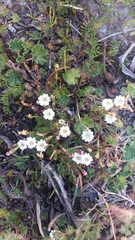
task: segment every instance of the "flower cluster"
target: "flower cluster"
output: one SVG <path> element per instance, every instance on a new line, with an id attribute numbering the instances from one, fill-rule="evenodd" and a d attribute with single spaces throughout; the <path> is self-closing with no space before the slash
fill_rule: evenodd
<path id="1" fill-rule="evenodd" d="M 109 99 L 105 98 L 102 102 L 102 106 L 106 109 L 104 110 L 109 110 L 110 109 L 114 106 L 119 107 L 123 107 L 125 104 L 126 100 L 124 96 L 118 95 L 120 96 L 116 96 L 114 100 L 114 101 L 111 99 Z"/>
<path id="2" fill-rule="evenodd" d="M 120 96 L 116 96 L 114 100 L 114 101 L 111 99 L 107 99 L 107 98 L 102 101 L 102 105 L 106 111 L 107 111 L 114 107 L 114 106 L 119 108 L 120 106 L 120 108 L 124 107 L 124 106 L 126 102 L 126 100 L 124 96 L 118 95 Z M 108 112 L 105 116 L 105 121 L 109 124 L 110 124 L 114 123 L 117 119 L 116 114 L 113 112 Z"/>
<path id="3" fill-rule="evenodd" d="M 59 132 L 60 136 L 61 136 L 65 138 L 69 136 L 71 132 L 68 126 L 66 125 L 65 120 L 61 119 L 57 122 L 61 125 Z M 48 106 L 51 100 L 51 99 L 48 94 L 44 94 L 46 93 L 43 94 L 38 97 L 38 99 L 37 103 L 41 105 L 42 106 Z M 43 115 L 44 119 L 49 120 L 53 120 L 54 116 L 55 116 L 55 112 L 50 108 L 48 108 L 43 111 Z"/>
<path id="4" fill-rule="evenodd" d="M 23 150 L 27 148 L 31 149 L 36 148 L 37 150 L 37 151 L 41 152 L 45 152 L 48 145 L 45 140 L 41 139 L 38 141 L 36 141 L 36 139 L 32 137 L 26 137 L 28 138 L 19 140 L 18 145 L 21 150 Z"/>
<path id="5" fill-rule="evenodd" d="M 38 98 L 38 99 L 37 103 L 42 106 L 44 107 L 49 105 L 49 104 L 51 100 L 50 96 L 49 95 L 44 93 L 45 94 L 40 95 Z M 44 119 L 49 120 L 53 120 L 54 116 L 55 116 L 55 112 L 50 108 L 48 108 L 43 111 L 43 115 Z"/>
<path id="6" fill-rule="evenodd" d="M 85 153 L 83 154 L 82 152 L 80 153 L 75 152 L 73 155 L 72 160 L 78 164 L 83 164 L 87 166 L 91 164 L 90 163 L 94 160 L 93 159 L 90 155 L 89 153 Z"/>

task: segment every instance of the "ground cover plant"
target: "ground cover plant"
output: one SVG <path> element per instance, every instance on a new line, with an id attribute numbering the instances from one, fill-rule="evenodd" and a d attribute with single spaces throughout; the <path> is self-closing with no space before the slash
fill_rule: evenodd
<path id="1" fill-rule="evenodd" d="M 0 201 L 0 224 L 1 228 L 0 239 L 84 239 L 88 240 L 99 239 L 135 239 L 135 218 L 134 201 L 135 181 L 134 177 L 135 163 L 135 116 L 134 112 L 135 94 L 135 88 L 133 81 L 135 66 L 131 52 L 134 46 L 134 10 L 135 5 L 133 1 L 97 1 L 93 7 L 93 13 L 88 10 L 88 3 L 75 0 L 67 1 L 56 1 L 41 0 L 28 2 L 24 1 L 9 5 L 3 3 L 0 12 L 1 19 L 0 62 L 0 109 L 1 113 L 0 120 L 0 182 L 1 186 Z M 116 25 L 120 23 L 120 30 L 101 38 L 99 30 L 108 26 Z M 123 18 L 120 22 L 121 16 L 120 8 L 126 8 L 126 15 L 131 18 Z M 22 3 L 22 13 L 15 7 Z M 112 38 L 118 34 L 119 38 Z"/>

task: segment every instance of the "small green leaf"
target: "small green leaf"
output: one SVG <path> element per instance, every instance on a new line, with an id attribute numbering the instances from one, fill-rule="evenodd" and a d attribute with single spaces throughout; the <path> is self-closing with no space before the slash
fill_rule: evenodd
<path id="1" fill-rule="evenodd" d="M 120 90 L 121 95 L 123 95 L 127 94 L 128 90 L 127 92 L 127 87 L 122 87 L 121 92 Z"/>
<path id="2" fill-rule="evenodd" d="M 7 15 L 9 11 L 10 10 L 3 5 L 3 7 L 1 3 L 0 5 L 0 17 L 3 17 L 7 16 Z"/>
<path id="3" fill-rule="evenodd" d="M 0 39 L 0 52 L 3 52 L 3 43 Z"/>
<path id="4" fill-rule="evenodd" d="M 95 93 L 96 95 L 101 96 L 102 92 L 103 92 L 102 89 L 98 88 L 96 88 Z"/>
<path id="5" fill-rule="evenodd" d="M 127 88 L 128 92 L 129 93 L 131 97 L 135 98 L 135 86 L 131 84 L 128 84 Z"/>
<path id="6" fill-rule="evenodd" d="M 8 58 L 6 54 L 4 53 L 2 54 L 0 54 L 0 70 L 4 70 L 7 62 L 8 60 Z"/>
<path id="7" fill-rule="evenodd" d="M 9 48 L 10 48 L 12 52 L 16 52 L 17 53 L 21 51 L 23 47 L 23 42 L 20 38 L 20 40 L 14 39 L 15 40 L 11 40 L 9 43 Z"/>
<path id="8" fill-rule="evenodd" d="M 12 22 L 15 23 L 19 22 L 20 20 L 20 18 L 18 14 L 14 13 L 13 13 L 11 17 L 12 18 Z"/>
<path id="9" fill-rule="evenodd" d="M 83 91 L 83 94 L 86 95 L 90 94 L 92 92 L 93 88 L 92 86 L 86 86 Z"/>
<path id="10" fill-rule="evenodd" d="M 73 68 L 67 71 L 63 74 L 64 81 L 70 85 L 74 85 L 78 83 L 78 78 L 80 77 L 81 73 L 80 74 L 80 69 L 77 69 Z"/>
<path id="11" fill-rule="evenodd" d="M 75 123 L 74 126 L 74 130 L 76 133 L 80 135 L 82 132 L 84 128 L 80 122 L 79 121 Z"/>
<path id="12" fill-rule="evenodd" d="M 83 95 L 83 90 L 79 89 L 76 91 L 76 95 L 79 97 L 82 97 Z"/>
<path id="13" fill-rule="evenodd" d="M 113 123 L 115 127 L 120 128 L 124 127 L 123 126 L 123 122 L 119 119 L 116 119 L 118 120 Z"/>
<path id="14" fill-rule="evenodd" d="M 107 143 L 112 146 L 115 146 L 117 142 L 117 139 L 114 138 L 114 136 L 111 136 L 111 135 L 107 137 L 106 140 Z"/>
<path id="15" fill-rule="evenodd" d="M 133 128 L 135 131 L 135 120 L 133 123 Z"/>
<path id="16" fill-rule="evenodd" d="M 22 82 L 22 78 L 20 74 L 16 72 L 12 71 L 14 70 L 9 70 L 7 73 L 5 78 L 7 82 L 7 85 L 10 86 L 15 87 L 21 84 Z"/>
<path id="17" fill-rule="evenodd" d="M 23 62 L 24 61 L 24 57 L 22 56 L 20 56 L 16 58 L 16 62 L 19 63 Z"/>
<path id="18" fill-rule="evenodd" d="M 80 119 L 82 120 L 80 120 L 83 124 L 84 125 L 90 128 L 93 128 L 94 126 L 94 124 L 92 119 L 86 116 L 86 117 Z"/>
<path id="19" fill-rule="evenodd" d="M 79 134 L 82 134 L 82 132 L 85 128 L 86 127 L 93 128 L 94 126 L 93 120 L 88 117 L 83 117 L 85 118 L 82 118 L 75 123 L 74 126 L 74 131 Z"/>
<path id="20" fill-rule="evenodd" d="M 134 158 L 135 156 L 135 148 L 131 146 L 126 146 L 124 150 L 125 151 L 124 156 L 125 161 L 126 160 L 130 160 Z"/>
<path id="21" fill-rule="evenodd" d="M 68 103 L 69 99 L 70 92 L 69 91 L 66 87 L 59 87 L 61 88 L 56 88 L 54 91 L 55 97 L 56 95 L 57 103 L 64 105 L 66 105 Z"/>
<path id="22" fill-rule="evenodd" d="M 48 52 L 46 49 L 45 50 L 42 44 L 37 44 L 39 45 L 35 45 L 32 49 L 32 55 L 34 60 L 37 64 L 41 64 L 41 65 L 45 64 L 48 60 L 47 56 Z"/>
<path id="23" fill-rule="evenodd" d="M 32 34 L 32 39 L 34 40 L 38 40 L 40 35 L 38 31 L 34 31 Z"/>
<path id="24" fill-rule="evenodd" d="M 125 130 L 126 130 L 127 135 L 130 136 L 133 132 L 133 128 L 131 126 L 127 126 Z"/>

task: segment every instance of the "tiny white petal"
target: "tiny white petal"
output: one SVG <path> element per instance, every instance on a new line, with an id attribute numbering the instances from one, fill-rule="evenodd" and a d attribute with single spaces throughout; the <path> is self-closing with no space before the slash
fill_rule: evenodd
<path id="1" fill-rule="evenodd" d="M 65 124 L 65 120 L 61 119 L 57 122 L 61 125 L 64 125 Z"/>
<path id="2" fill-rule="evenodd" d="M 91 132 L 90 128 L 89 130 L 84 130 L 81 136 L 82 137 L 82 141 L 83 140 L 86 142 L 90 142 L 94 139 L 94 135 L 92 130 Z"/>
<path id="3" fill-rule="evenodd" d="M 41 138 L 41 140 L 37 142 L 36 147 L 37 151 L 43 152 L 47 150 L 46 149 L 48 145 L 45 140 L 42 140 Z"/>
<path id="4" fill-rule="evenodd" d="M 82 160 L 82 164 L 85 164 L 86 166 L 90 165 L 90 164 L 93 160 L 93 159 L 90 155 L 89 153 L 85 153 L 84 155 L 83 153 Z"/>
<path id="5" fill-rule="evenodd" d="M 83 154 L 80 154 L 76 152 L 73 154 L 72 160 L 78 164 L 81 164 L 82 162 L 82 158 Z"/>
<path id="6" fill-rule="evenodd" d="M 28 137 L 27 140 L 27 144 L 28 148 L 32 149 L 33 148 L 36 146 L 36 139 L 31 137 Z"/>
<path id="7" fill-rule="evenodd" d="M 48 120 L 53 120 L 53 118 L 55 114 L 55 112 L 51 109 L 49 108 L 43 111 L 43 117 Z"/>
<path id="8" fill-rule="evenodd" d="M 68 137 L 69 136 L 71 132 L 68 126 L 62 126 L 61 128 L 60 126 L 60 131 L 59 132 L 60 136 L 64 137 Z"/>
<path id="9" fill-rule="evenodd" d="M 56 240 L 53 234 L 53 233 L 57 232 L 56 233 L 60 231 L 51 230 L 50 234 L 49 235 L 50 239 L 52 240 Z"/>
<path id="10" fill-rule="evenodd" d="M 41 106 L 48 106 L 51 100 L 48 94 L 43 94 L 38 97 L 38 101 Z"/>
<path id="11" fill-rule="evenodd" d="M 125 103 L 126 100 L 124 96 L 118 95 L 120 96 L 116 96 L 116 99 L 115 97 L 114 102 L 115 106 L 120 107 L 118 106 L 122 107 L 126 104 Z"/>
<path id="12" fill-rule="evenodd" d="M 104 110 L 108 110 L 113 107 L 113 103 L 112 99 L 109 99 L 105 98 L 102 102 L 102 106 L 106 109 Z"/>
<path id="13" fill-rule="evenodd" d="M 23 150 L 27 148 L 27 141 L 26 140 L 22 140 L 22 139 L 18 141 L 18 145 L 21 150 Z"/>
<path id="14" fill-rule="evenodd" d="M 105 121 L 109 124 L 111 124 L 117 120 L 116 114 L 112 112 L 109 112 L 109 113 L 105 115 Z"/>

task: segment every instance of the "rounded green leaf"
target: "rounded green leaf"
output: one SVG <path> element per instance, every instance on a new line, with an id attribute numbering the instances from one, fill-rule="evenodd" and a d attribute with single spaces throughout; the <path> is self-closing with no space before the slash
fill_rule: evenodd
<path id="1" fill-rule="evenodd" d="M 41 64 L 41 65 L 45 64 L 48 60 L 47 56 L 48 52 L 46 49 L 45 50 L 42 44 L 37 44 L 39 45 L 35 45 L 32 49 L 32 56 L 34 60 L 37 64 Z"/>
<path id="2" fill-rule="evenodd" d="M 80 70 L 81 69 L 77 69 L 73 68 L 67 71 L 63 74 L 64 81 L 68 83 L 70 85 L 74 85 L 78 83 L 78 80 L 81 75 Z"/>

